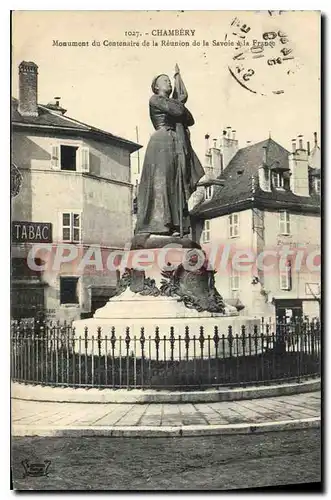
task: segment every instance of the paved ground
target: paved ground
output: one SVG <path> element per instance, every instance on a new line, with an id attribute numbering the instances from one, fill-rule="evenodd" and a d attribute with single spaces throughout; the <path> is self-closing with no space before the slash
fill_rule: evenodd
<path id="1" fill-rule="evenodd" d="M 12 439 L 12 476 L 15 489 L 26 490 L 139 490 L 219 490 L 286 485 L 301 483 L 301 491 L 306 492 L 310 489 L 306 483 L 321 481 L 320 448 L 320 432 L 317 428 L 298 431 L 272 432 L 266 434 L 175 438 L 66 438 L 25 437 Z M 51 460 L 48 477 L 23 477 L 24 471 L 21 460 L 27 460 L 31 463 L 41 462 Z"/>
<path id="2" fill-rule="evenodd" d="M 182 428 L 193 425 L 197 428 L 219 426 L 229 427 L 238 424 L 261 424 L 273 422 L 290 422 L 300 420 L 317 420 L 320 416 L 320 392 L 315 392 L 287 396 L 242 401 L 194 404 L 189 403 L 181 404 L 93 404 L 75 403 L 51 403 L 16 400 L 12 399 L 12 434 L 18 436 L 31 435 L 31 431 L 43 429 L 77 429 L 133 428 L 142 430 L 151 427 L 155 429 Z"/>

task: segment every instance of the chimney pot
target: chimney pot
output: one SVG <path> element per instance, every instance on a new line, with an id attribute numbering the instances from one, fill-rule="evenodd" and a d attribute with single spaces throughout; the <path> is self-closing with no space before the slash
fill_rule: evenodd
<path id="1" fill-rule="evenodd" d="M 292 152 L 295 153 L 296 151 L 296 139 L 292 139 Z"/>
<path id="2" fill-rule="evenodd" d="M 22 61 L 19 66 L 19 102 L 18 109 L 19 113 L 23 116 L 38 116 L 37 93 L 38 66 L 33 62 Z"/>
<path id="3" fill-rule="evenodd" d="M 205 137 L 205 154 L 208 155 L 209 153 L 209 136 L 210 138 L 209 134 L 206 134 Z"/>
<path id="4" fill-rule="evenodd" d="M 231 139 L 230 138 L 231 128 L 233 127 L 229 126 L 225 128 L 227 128 L 227 138 Z"/>
<path id="5" fill-rule="evenodd" d="M 236 134 L 236 130 L 232 130 L 232 139 L 235 140 Z"/>
<path id="6" fill-rule="evenodd" d="M 298 148 L 299 150 L 303 150 L 303 135 L 298 135 L 299 143 Z"/>
<path id="7" fill-rule="evenodd" d="M 217 140 L 215 137 L 213 140 L 213 147 L 216 148 L 217 148 Z"/>
<path id="8" fill-rule="evenodd" d="M 317 132 L 314 132 L 314 145 L 317 146 Z"/>

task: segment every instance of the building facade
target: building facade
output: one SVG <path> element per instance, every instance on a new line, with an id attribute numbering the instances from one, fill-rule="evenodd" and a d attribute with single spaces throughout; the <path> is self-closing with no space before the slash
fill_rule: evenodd
<path id="1" fill-rule="evenodd" d="M 19 67 L 19 99 L 12 99 L 12 163 L 21 176 L 20 188 L 12 200 L 12 313 L 14 317 L 31 317 L 41 310 L 49 318 L 72 320 L 88 315 L 106 302 L 116 286 L 117 272 L 104 265 L 110 252 L 120 251 L 130 242 L 132 235 L 132 189 L 130 167 L 130 155 L 141 147 L 137 144 L 66 116 L 58 98 L 46 105 L 38 105 L 38 66 L 30 62 L 22 62 Z M 90 256 L 98 263 L 81 269 L 78 264 L 91 248 L 96 250 Z M 37 263 L 34 270 L 27 262 L 27 258 L 40 245 L 35 257 Z M 76 260 L 66 258 L 66 252 L 73 256 L 77 254 Z"/>
<path id="2" fill-rule="evenodd" d="M 270 138 L 255 144 L 250 144 L 240 149 L 234 132 L 229 128 L 224 131 L 220 146 L 206 147 L 206 175 L 198 190 L 192 203 L 191 214 L 194 221 L 194 238 L 201 243 L 217 269 L 215 277 L 218 289 L 225 299 L 240 309 L 241 314 L 260 317 L 285 316 L 289 318 L 296 316 L 317 317 L 320 312 L 320 253 L 321 221 L 320 216 L 321 168 L 320 149 L 315 132 L 313 148 L 308 143 L 304 146 L 302 135 L 292 142 L 292 152 L 288 151 Z"/>

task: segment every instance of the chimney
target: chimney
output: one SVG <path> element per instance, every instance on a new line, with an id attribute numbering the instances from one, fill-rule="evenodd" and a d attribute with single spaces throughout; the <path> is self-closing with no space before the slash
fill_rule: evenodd
<path id="1" fill-rule="evenodd" d="M 22 61 L 19 66 L 19 104 L 18 109 L 19 113 L 23 116 L 38 116 L 37 93 L 38 66 L 34 62 L 30 62 Z"/>
<path id="2" fill-rule="evenodd" d="M 212 168 L 211 172 L 211 176 L 212 178 L 216 178 L 221 175 L 222 171 L 222 164 L 221 151 L 219 147 L 217 147 L 217 139 L 213 139 L 213 146 L 210 150 L 211 158 L 211 168 Z"/>
<path id="3" fill-rule="evenodd" d="M 65 114 L 67 110 L 63 108 L 60 104 L 60 101 L 61 97 L 54 97 L 54 100 L 49 102 L 46 106 L 47 108 L 51 110 L 57 114 L 63 115 Z"/>
<path id="4" fill-rule="evenodd" d="M 310 143 L 311 142 L 307 141 L 307 153 L 309 157 L 310 155 Z"/>
<path id="5" fill-rule="evenodd" d="M 290 184 L 290 188 L 293 193 L 299 196 L 310 196 L 309 187 L 308 157 L 307 153 L 303 148 L 302 135 L 299 135 L 299 147 L 300 148 L 296 149 L 296 141 L 294 138 L 292 141 L 292 153 L 289 154 Z"/>
<path id="6" fill-rule="evenodd" d="M 231 136 L 231 131 L 232 127 L 228 126 L 223 132 L 223 135 L 221 143 L 222 153 L 222 169 L 226 169 L 228 165 L 237 152 L 238 150 L 238 140 L 235 139 L 235 135 L 236 131 L 234 129 L 232 132 L 232 139 Z"/>
<path id="7" fill-rule="evenodd" d="M 209 154 L 209 138 L 210 138 L 209 134 L 206 134 L 205 137 L 205 154 Z"/>
<path id="8" fill-rule="evenodd" d="M 317 132 L 314 132 L 314 144 L 316 148 L 317 146 Z"/>

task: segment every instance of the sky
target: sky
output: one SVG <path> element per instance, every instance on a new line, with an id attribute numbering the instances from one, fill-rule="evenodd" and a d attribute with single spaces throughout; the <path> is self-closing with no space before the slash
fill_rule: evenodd
<path id="1" fill-rule="evenodd" d="M 318 11 L 293 11 L 270 14 L 266 11 L 169 11 L 165 12 L 149 11 L 17 11 L 13 13 L 12 46 L 12 95 L 18 98 L 18 65 L 23 60 L 33 61 L 39 66 L 38 85 L 38 101 L 44 105 L 56 96 L 61 96 L 61 105 L 67 109 L 67 115 L 136 142 L 136 126 L 139 132 L 139 143 L 144 146 L 140 153 L 140 162 L 153 129 L 149 116 L 148 102 L 151 95 L 151 81 L 156 74 L 167 73 L 173 79 L 175 63 L 179 65 L 189 96 L 187 104 L 195 119 L 195 124 L 191 129 L 192 144 L 202 162 L 205 149 L 205 133 L 219 140 L 225 127 L 230 126 L 235 130 L 241 148 L 249 141 L 258 142 L 270 136 L 287 149 L 291 149 L 291 139 L 302 133 L 305 140 L 313 141 L 313 131 L 320 131 L 320 20 Z M 263 41 L 262 34 L 277 33 L 275 47 L 263 47 L 264 58 L 252 57 L 262 52 L 257 49 L 252 50 L 254 40 Z M 172 29 L 194 30 L 194 36 L 153 36 L 153 30 L 168 30 Z M 276 60 L 284 47 L 291 48 L 294 59 L 268 64 L 270 58 Z M 111 47 L 103 44 L 109 41 L 139 41 L 140 47 Z M 55 46 L 54 41 L 89 41 L 89 46 L 81 47 Z M 161 46 L 161 40 L 173 42 L 189 41 L 190 47 Z M 240 81 L 252 90 L 245 89 L 230 73 L 229 67 L 234 74 L 238 74 Z M 213 45 L 213 41 L 235 43 L 227 46 Z M 236 44 L 244 39 L 250 46 L 242 48 Z M 279 37 L 286 35 L 286 43 L 282 44 Z M 243 51 L 243 59 L 233 59 Z M 100 42 L 100 46 L 92 45 L 93 40 Z M 249 76 L 248 70 L 254 70 L 253 76 Z M 142 46 L 143 41 L 149 42 L 149 46 Z M 282 91 L 275 95 L 272 90 Z M 210 45 L 203 45 L 203 39 Z M 153 46 L 153 41 L 160 45 Z"/>

